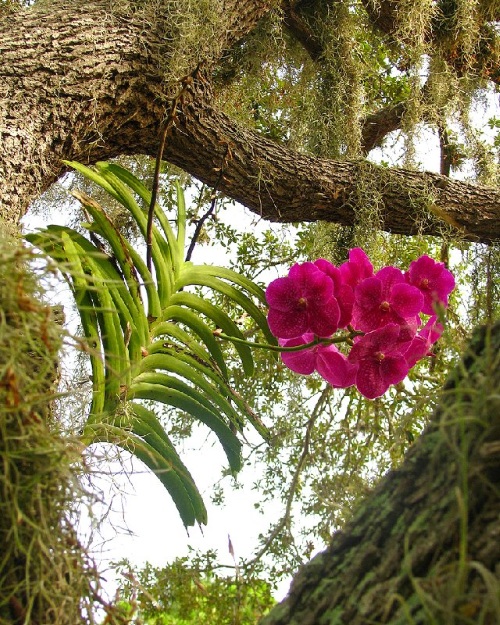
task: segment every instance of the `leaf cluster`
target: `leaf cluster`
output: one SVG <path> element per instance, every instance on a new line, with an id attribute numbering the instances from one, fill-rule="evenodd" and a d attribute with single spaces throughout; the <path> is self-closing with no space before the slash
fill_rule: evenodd
<path id="1" fill-rule="evenodd" d="M 144 240 L 152 261 L 150 266 L 143 260 L 135 245 L 127 240 L 99 204 L 82 193 L 74 192 L 91 219 L 86 225 L 89 238 L 70 228 L 54 225 L 27 238 L 56 260 L 73 293 L 85 336 L 77 346 L 89 355 L 92 371 L 92 402 L 81 434 L 85 445 L 101 442 L 112 443 L 134 454 L 156 474 L 172 497 L 185 525 L 206 522 L 206 508 L 191 475 L 176 451 L 166 430 L 151 407 L 158 403 L 183 412 L 207 426 L 217 437 L 225 452 L 232 473 L 241 469 L 241 443 L 235 433 L 248 421 L 261 435 L 266 436 L 266 429 L 231 386 L 225 355 L 214 334 L 215 327 L 230 335 L 243 338 L 242 332 L 223 308 L 209 302 L 203 291 L 217 292 L 232 310 L 236 307 L 250 317 L 267 339 L 274 343 L 264 316 L 255 302 L 264 302 L 263 291 L 244 276 L 222 267 L 198 266 L 185 260 L 186 210 L 181 186 L 177 185 L 176 233 L 158 203 L 154 206 L 156 224 L 147 219 L 152 196 L 142 182 L 121 166 L 102 163 L 94 170 L 73 162 L 74 168 L 98 185 L 129 212 Z M 247 376 L 254 372 L 252 353 L 246 345 L 237 344 L 235 350 L 239 364 Z"/>
<path id="2" fill-rule="evenodd" d="M 127 614 L 132 623 L 148 625 L 211 625 L 215 623 L 222 625 L 254 625 L 274 604 L 269 583 L 259 578 L 246 578 L 222 576 L 215 571 L 216 565 L 214 552 L 208 552 L 204 558 L 180 558 L 161 568 L 155 568 L 148 564 L 138 570 L 125 561 L 118 564 L 118 570 L 123 574 L 123 583 L 120 588 L 117 602 Z"/>

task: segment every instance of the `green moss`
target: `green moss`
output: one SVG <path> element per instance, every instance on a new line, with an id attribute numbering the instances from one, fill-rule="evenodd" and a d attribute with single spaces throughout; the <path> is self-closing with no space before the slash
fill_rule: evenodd
<path id="1" fill-rule="evenodd" d="M 0 558 L 0 624 L 14 623 L 65 624 L 72 625 L 81 619 L 90 595 L 92 581 L 96 579 L 92 566 L 79 542 L 70 520 L 80 490 L 75 472 L 79 466 L 79 449 L 76 443 L 62 434 L 52 413 L 52 403 L 57 394 L 58 352 L 61 345 L 62 329 L 54 320 L 54 311 L 41 300 L 42 294 L 32 269 L 30 252 L 20 247 L 12 238 L 7 242 L 3 237 L 0 241 L 0 265 L 2 269 L 0 288 L 0 540 L 3 549 Z"/>

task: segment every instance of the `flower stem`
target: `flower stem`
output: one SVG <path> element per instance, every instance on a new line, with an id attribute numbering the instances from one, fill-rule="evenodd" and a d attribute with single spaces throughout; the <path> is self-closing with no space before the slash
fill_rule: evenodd
<path id="1" fill-rule="evenodd" d="M 262 343 L 252 342 L 233 336 L 227 335 L 217 330 L 213 334 L 218 338 L 235 343 L 247 345 L 249 347 L 260 349 L 266 349 L 270 351 L 287 352 L 293 352 L 305 350 L 320 344 L 326 345 L 352 341 L 353 337 L 362 333 L 355 331 L 351 332 L 347 335 L 329 338 L 323 338 L 317 337 L 312 341 L 308 343 L 295 346 L 287 347 Z"/>

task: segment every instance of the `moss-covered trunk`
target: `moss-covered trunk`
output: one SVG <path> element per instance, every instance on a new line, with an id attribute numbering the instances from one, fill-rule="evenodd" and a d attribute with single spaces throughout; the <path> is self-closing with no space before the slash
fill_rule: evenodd
<path id="1" fill-rule="evenodd" d="M 2 274 L 0 285 L 0 579 L 0 625 L 74 625 L 80 621 L 93 583 L 96 579 L 70 521 L 79 489 L 75 475 L 81 468 L 79 451 L 51 420 L 51 408 L 57 388 L 57 365 L 62 328 L 54 319 L 54 310 L 40 301 L 40 293 L 28 264 L 29 252 L 2 238 L 0 242 L 0 263 Z"/>
<path id="2" fill-rule="evenodd" d="M 335 534 L 328 550 L 316 556 L 295 578 L 288 598 L 262 620 L 261 625 L 301 625 L 434 624 L 438 625 L 497 624 L 500 620 L 500 324 L 476 332 L 465 356 L 444 387 L 440 404 L 428 429 L 409 452 L 402 467 L 388 474 L 359 508 L 343 531 Z"/>

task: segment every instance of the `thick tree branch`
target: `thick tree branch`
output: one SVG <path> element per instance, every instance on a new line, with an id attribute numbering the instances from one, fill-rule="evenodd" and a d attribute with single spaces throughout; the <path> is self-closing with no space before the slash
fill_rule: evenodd
<path id="1" fill-rule="evenodd" d="M 133 14 L 120 14 L 119 2 L 113 14 L 109 0 L 79 0 L 69 3 L 64 0 L 55 0 L 49 3 L 40 3 L 0 20 L 0 143 L 2 150 L 0 161 L 0 215 L 12 221 L 19 219 L 30 202 L 50 186 L 64 170 L 60 159 L 91 161 L 141 151 L 152 155 L 157 147 L 154 137 L 181 85 L 183 75 L 189 75 L 201 62 L 208 70 L 230 48 L 256 25 L 274 4 L 273 0 L 226 0 L 222 3 L 213 3 L 212 22 L 220 27 L 220 37 L 207 41 L 193 41 L 191 48 L 176 31 L 180 17 L 174 11 L 194 10 L 197 4 L 154 3 Z M 195 16 L 199 21 L 189 27 L 204 30 L 203 16 Z M 177 64 L 180 57 L 188 67 L 181 72 Z"/>
<path id="2" fill-rule="evenodd" d="M 298 153 L 237 125 L 230 119 L 207 104 L 201 114 L 194 101 L 184 111 L 181 123 L 173 132 L 165 151 L 166 158 L 212 186 L 216 181 L 219 162 L 226 145 L 230 146 L 230 153 L 220 186 L 221 190 L 266 219 L 278 222 L 293 222 L 322 220 L 351 225 L 356 221 L 356 195 L 359 184 L 372 186 L 374 195 L 380 195 L 379 217 L 381 225 L 387 231 L 406 235 L 419 233 L 441 235 L 448 227 L 467 239 L 486 242 L 500 238 L 500 191 L 452 180 L 434 173 L 382 168 L 366 162 L 342 162 L 317 158 Z"/>
<path id="3" fill-rule="evenodd" d="M 2 213 L 13 221 L 22 215 L 30 201 L 66 171 L 61 159 L 95 162 L 125 154 L 144 153 L 155 157 L 158 147 L 158 130 L 182 84 L 186 84 L 175 122 L 165 145 L 165 157 L 212 187 L 217 181 L 222 158 L 228 150 L 220 190 L 268 220 L 286 222 L 325 220 L 351 226 L 356 220 L 357 193 L 360 183 L 380 199 L 374 227 L 401 234 L 441 234 L 444 225 L 456 230 L 467 239 L 486 242 L 500 238 L 500 191 L 451 180 L 435 174 L 383 168 L 364 162 L 323 160 L 295 152 L 239 125 L 211 106 L 211 87 L 207 73 L 165 84 L 158 68 L 165 51 L 165 26 L 156 22 L 150 31 L 144 31 L 144 23 L 131 20 L 124 27 L 122 21 L 110 18 L 104 27 L 101 3 L 86 4 L 72 12 L 65 5 L 58 11 L 55 2 L 49 14 L 35 15 L 32 22 L 24 15 L 14 29 L 0 28 L 0 130 L 2 137 L 0 196 L 3 202 Z M 234 19 L 248 20 L 249 30 L 266 10 L 266 3 L 256 0 L 236 1 Z M 51 25 L 58 20 L 57 39 Z M 236 32 L 242 32 L 241 22 Z"/>

